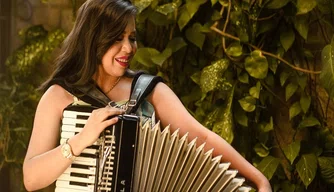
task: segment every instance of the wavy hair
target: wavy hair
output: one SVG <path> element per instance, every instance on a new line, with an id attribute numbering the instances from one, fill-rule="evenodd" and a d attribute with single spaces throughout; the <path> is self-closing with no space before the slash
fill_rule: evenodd
<path id="1" fill-rule="evenodd" d="M 93 76 L 97 70 L 98 65 L 102 63 L 102 58 L 112 44 L 114 44 L 118 37 L 122 35 L 127 25 L 129 18 L 135 16 L 137 11 L 136 7 L 129 0 L 88 0 L 78 9 L 76 20 L 72 30 L 63 43 L 60 54 L 56 60 L 56 68 L 49 78 L 41 85 L 41 89 L 44 90 L 51 86 L 54 79 L 63 79 L 69 87 L 84 85 L 91 81 Z M 128 70 L 126 74 L 131 76 L 131 70 Z"/>

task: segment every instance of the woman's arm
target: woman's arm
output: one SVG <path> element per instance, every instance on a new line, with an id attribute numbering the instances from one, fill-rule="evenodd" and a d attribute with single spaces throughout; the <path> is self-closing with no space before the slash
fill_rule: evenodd
<path id="1" fill-rule="evenodd" d="M 219 154 L 223 155 L 223 161 L 231 162 L 231 167 L 237 169 L 239 173 L 254 183 L 255 183 L 259 191 L 264 192 L 270 192 L 271 188 L 269 182 L 262 173 L 253 166 L 237 152 L 234 148 L 218 135 L 201 125 L 197 120 L 193 118 L 185 108 L 179 99 L 169 87 L 163 83 L 159 83 L 155 88 L 149 98 L 155 109 L 157 117 L 161 122 L 163 126 L 170 124 L 173 131 L 179 127 L 180 134 L 183 135 L 189 131 L 189 141 L 197 137 L 197 144 L 199 145 L 205 142 L 206 150 L 214 148 L 214 154 L 215 156 Z"/>
<path id="2" fill-rule="evenodd" d="M 64 89 L 57 85 L 54 85 L 49 88 L 42 97 L 38 105 L 35 116 L 32 134 L 23 166 L 24 184 L 28 191 L 34 191 L 46 187 L 54 182 L 65 170 L 72 162 L 71 160 L 64 157 L 61 152 L 61 146 L 58 146 L 59 141 L 60 125 L 63 109 L 73 101 L 73 97 L 67 93 Z M 124 113 L 121 110 L 113 108 L 102 108 L 93 111 L 82 131 L 78 134 L 69 139 L 68 143 L 70 144 L 75 155 L 79 155 L 83 149 L 92 144 L 98 137 L 101 131 L 106 127 L 117 122 L 118 118 L 114 118 L 107 120 L 108 116 Z"/>

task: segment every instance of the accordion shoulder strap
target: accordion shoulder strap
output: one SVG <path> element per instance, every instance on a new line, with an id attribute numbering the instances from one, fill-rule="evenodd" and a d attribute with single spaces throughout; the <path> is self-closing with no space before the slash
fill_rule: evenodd
<path id="1" fill-rule="evenodd" d="M 158 83 L 163 81 L 161 77 L 140 73 L 142 74 L 138 74 L 138 76 L 134 78 L 131 89 L 131 93 L 130 98 L 128 102 L 128 107 L 126 113 L 128 114 L 135 113 L 140 105 L 143 101 L 152 91 L 156 85 Z"/>

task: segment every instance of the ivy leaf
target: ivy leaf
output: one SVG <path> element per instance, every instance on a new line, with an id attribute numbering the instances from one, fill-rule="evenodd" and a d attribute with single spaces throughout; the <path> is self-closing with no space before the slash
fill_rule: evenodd
<path id="1" fill-rule="evenodd" d="M 217 120 L 217 116 L 219 115 L 220 108 L 216 108 L 216 109 L 209 113 L 206 117 L 204 122 L 203 123 L 204 126 L 208 128 L 211 128 L 211 130 L 213 126 L 215 121 Z"/>
<path id="2" fill-rule="evenodd" d="M 286 100 L 287 102 L 294 93 L 295 93 L 298 88 L 298 84 L 297 86 L 295 83 L 291 83 L 287 85 L 285 91 Z"/>
<path id="3" fill-rule="evenodd" d="M 227 54 L 234 57 L 238 57 L 242 55 L 242 47 L 239 42 L 233 42 L 233 44 L 232 42 L 226 50 L 226 54 Z"/>
<path id="4" fill-rule="evenodd" d="M 330 44 L 324 47 L 321 54 L 323 67 L 322 68 L 320 76 L 320 81 L 321 85 L 325 88 L 330 97 L 333 98 L 334 96 L 334 35 L 333 37 Z"/>
<path id="5" fill-rule="evenodd" d="M 234 88 L 233 88 L 230 93 L 229 97 L 228 97 L 226 106 L 223 108 L 221 113 L 219 121 L 216 123 L 214 125 L 212 130 L 223 138 L 229 143 L 231 144 L 234 138 L 233 127 L 234 123 L 233 123 L 232 104 L 233 102 Z"/>
<path id="6" fill-rule="evenodd" d="M 317 0 L 297 0 L 297 2 L 296 6 L 298 11 L 297 10 L 297 15 L 301 14 L 305 14 L 309 12 L 314 8 L 315 8 L 317 4 Z"/>
<path id="7" fill-rule="evenodd" d="M 284 85 L 286 81 L 290 75 L 290 74 L 284 71 L 280 74 L 280 82 L 281 86 L 285 86 Z"/>
<path id="8" fill-rule="evenodd" d="M 302 155 L 296 166 L 297 171 L 302 181 L 306 187 L 307 188 L 308 186 L 313 180 L 316 174 L 317 168 L 317 157 L 313 154 L 304 154 L 306 155 Z"/>
<path id="9" fill-rule="evenodd" d="M 300 150 L 300 141 L 296 141 L 283 148 L 283 151 L 286 156 L 290 162 L 292 165 L 295 159 L 299 154 Z"/>
<path id="10" fill-rule="evenodd" d="M 167 15 L 170 13 L 174 12 L 178 7 L 178 4 L 175 2 L 171 2 L 173 3 L 168 3 L 157 7 L 155 10 L 156 11 L 162 14 Z"/>
<path id="11" fill-rule="evenodd" d="M 238 107 L 238 108 L 235 109 L 234 114 L 236 122 L 241 125 L 245 127 L 248 127 L 248 118 L 245 112 L 246 111 L 240 110 L 242 109 Z"/>
<path id="12" fill-rule="evenodd" d="M 290 28 L 288 30 L 284 31 L 280 34 L 280 41 L 282 45 L 286 52 L 290 47 L 291 47 L 295 40 L 295 35 L 294 31 Z"/>
<path id="13" fill-rule="evenodd" d="M 257 50 L 256 50 L 252 52 L 251 55 L 246 58 L 245 63 L 245 68 L 248 73 L 253 77 L 259 79 L 263 79 L 267 76 L 268 70 L 268 63 L 266 57 L 262 55 L 261 51 Z"/>
<path id="14" fill-rule="evenodd" d="M 309 29 L 307 21 L 308 21 L 306 17 L 304 16 L 296 16 L 294 20 L 294 26 L 295 28 L 304 39 L 306 40 L 308 35 L 308 29 Z"/>
<path id="15" fill-rule="evenodd" d="M 249 78 L 248 73 L 244 72 L 240 73 L 238 76 L 238 80 L 243 83 L 248 84 L 249 82 Z"/>
<path id="16" fill-rule="evenodd" d="M 194 82 L 199 85 L 200 85 L 201 71 L 199 71 L 197 72 L 192 75 L 191 74 L 191 78 L 193 81 Z"/>
<path id="17" fill-rule="evenodd" d="M 270 180 L 275 172 L 280 162 L 279 159 L 272 156 L 268 156 L 263 159 L 262 160 L 257 167 L 265 176 L 268 180 Z"/>
<path id="18" fill-rule="evenodd" d="M 304 90 L 307 84 L 307 79 L 308 79 L 307 75 L 301 75 L 303 76 L 298 76 L 297 81 L 298 81 L 298 85 L 300 86 L 302 90 Z"/>
<path id="19" fill-rule="evenodd" d="M 187 29 L 186 32 L 186 38 L 195 45 L 201 49 L 202 49 L 203 44 L 205 40 L 205 33 L 204 35 L 201 31 L 202 29 L 202 25 L 198 23 L 195 23 L 192 27 Z"/>
<path id="20" fill-rule="evenodd" d="M 256 86 L 250 88 L 249 93 L 251 96 L 257 99 L 259 99 L 260 92 L 261 88 L 261 83 L 259 82 L 257 82 Z"/>
<path id="21" fill-rule="evenodd" d="M 295 102 L 289 109 L 289 116 L 290 120 L 294 117 L 298 115 L 299 113 L 300 115 L 301 109 L 300 104 L 299 102 Z"/>
<path id="22" fill-rule="evenodd" d="M 271 0 L 270 3 L 269 2 L 266 6 L 266 8 L 271 9 L 278 9 L 283 7 L 292 0 Z"/>
<path id="23" fill-rule="evenodd" d="M 332 183 L 334 183 L 334 157 L 318 157 L 318 162 L 322 178 L 324 178 L 327 182 Z"/>
<path id="24" fill-rule="evenodd" d="M 162 66 L 162 65 L 165 61 L 167 59 L 172 55 L 172 50 L 170 48 L 166 48 L 161 54 L 155 55 L 152 57 L 152 61 L 156 64 L 160 66 Z"/>
<path id="25" fill-rule="evenodd" d="M 221 82 L 220 79 L 221 79 L 224 72 L 225 72 L 229 65 L 229 60 L 226 59 L 222 59 L 214 62 L 210 65 L 205 67 L 202 71 L 200 79 L 200 86 L 203 93 L 206 93 L 213 90 L 217 88 L 217 84 Z"/>
<path id="26" fill-rule="evenodd" d="M 310 116 L 305 118 L 300 122 L 300 123 L 298 127 L 299 128 L 311 127 L 313 126 L 320 125 L 320 124 L 319 120 L 312 116 Z"/>
<path id="27" fill-rule="evenodd" d="M 300 99 L 300 104 L 302 109 L 304 113 L 308 113 L 307 112 L 309 109 L 311 102 L 311 98 L 310 96 L 306 94 L 302 94 L 301 98 Z"/>
<path id="28" fill-rule="evenodd" d="M 262 130 L 264 132 L 268 132 L 272 130 L 273 130 L 274 126 L 273 125 L 273 117 L 270 117 L 270 119 L 269 123 L 266 124 Z"/>
<path id="29" fill-rule="evenodd" d="M 268 146 L 267 148 L 264 144 L 260 143 L 258 143 L 254 146 L 254 150 L 258 156 L 259 155 L 261 157 L 266 157 L 268 156 L 270 151 L 269 152 Z"/>
<path id="30" fill-rule="evenodd" d="M 251 96 L 247 96 L 242 99 L 238 100 L 238 101 L 243 109 L 243 110 L 247 112 L 251 112 L 255 110 L 256 106 L 255 107 L 256 102 L 255 98 L 254 98 Z"/>
<path id="31" fill-rule="evenodd" d="M 187 44 L 182 37 L 176 37 L 174 38 L 170 41 L 168 43 L 166 47 L 166 49 L 169 48 L 171 49 L 173 53 L 177 51 L 185 46 L 187 46 Z"/>
<path id="32" fill-rule="evenodd" d="M 180 16 L 178 21 L 178 25 L 181 31 L 184 27 L 185 27 L 190 20 L 195 14 L 198 10 L 200 5 L 206 2 L 206 0 L 198 0 L 194 1 L 190 1 L 185 4 L 181 10 Z"/>
<path id="33" fill-rule="evenodd" d="M 161 53 L 157 50 L 153 48 L 149 48 L 148 47 L 144 48 L 139 48 L 136 53 L 133 59 L 137 61 L 145 66 L 150 67 L 155 66 L 155 64 L 152 60 L 151 58 L 160 54 Z"/>
<path id="34" fill-rule="evenodd" d="M 135 6 L 136 6 L 138 10 L 138 14 L 140 13 L 149 6 L 150 6 L 153 1 L 154 0 L 134 0 L 133 2 Z"/>

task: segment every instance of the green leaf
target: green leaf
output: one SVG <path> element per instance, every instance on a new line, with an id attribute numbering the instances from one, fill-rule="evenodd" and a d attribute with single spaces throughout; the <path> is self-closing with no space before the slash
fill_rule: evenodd
<path id="1" fill-rule="evenodd" d="M 334 183 L 334 157 L 318 157 L 318 162 L 322 178 L 324 178 L 327 182 L 332 183 Z"/>
<path id="2" fill-rule="evenodd" d="M 233 57 L 237 57 L 241 56 L 243 52 L 242 51 L 242 47 L 239 42 L 234 42 L 230 44 L 226 50 L 226 53 L 231 56 Z"/>
<path id="3" fill-rule="evenodd" d="M 318 119 L 312 116 L 310 116 L 305 118 L 300 122 L 300 123 L 298 127 L 299 128 L 311 127 L 313 126 L 320 125 L 320 123 Z"/>
<path id="4" fill-rule="evenodd" d="M 201 31 L 202 29 L 202 25 L 198 23 L 195 23 L 192 27 L 187 29 L 186 32 L 186 38 L 191 42 L 201 49 L 202 49 L 203 44 L 205 40 L 205 33 L 204 35 Z"/>
<path id="5" fill-rule="evenodd" d="M 292 0 L 271 0 L 266 6 L 266 8 L 271 9 L 278 9 L 283 7 Z"/>
<path id="6" fill-rule="evenodd" d="M 152 61 L 156 64 L 160 66 L 162 66 L 162 65 L 165 61 L 167 59 L 172 55 L 172 50 L 170 48 L 166 48 L 161 54 L 156 55 L 152 57 Z"/>
<path id="7" fill-rule="evenodd" d="M 291 83 L 287 85 L 285 91 L 286 100 L 287 102 L 294 93 L 295 93 L 298 88 L 298 84 L 297 86 L 295 83 Z"/>
<path id="8" fill-rule="evenodd" d="M 257 99 L 259 99 L 260 92 L 261 88 L 261 83 L 258 81 L 256 85 L 256 86 L 250 88 L 249 93 L 251 96 Z"/>
<path id="9" fill-rule="evenodd" d="M 256 102 L 255 98 L 254 98 L 251 96 L 247 96 L 242 99 L 238 100 L 238 103 L 239 101 L 241 107 L 242 107 L 244 111 L 249 112 L 251 112 L 255 110 L 256 108 Z"/>
<path id="10" fill-rule="evenodd" d="M 277 168 L 280 162 L 279 159 L 271 156 L 268 156 L 263 159 L 262 160 L 257 167 L 257 169 L 261 171 L 265 176 L 268 180 L 270 180 L 276 171 Z"/>
<path id="11" fill-rule="evenodd" d="M 280 82 L 281 86 L 285 86 L 284 85 L 286 81 L 290 75 L 290 74 L 284 71 L 280 74 Z"/>
<path id="12" fill-rule="evenodd" d="M 300 99 L 300 104 L 302 109 L 304 113 L 308 113 L 307 112 L 309 109 L 311 102 L 311 98 L 310 96 L 306 94 L 302 94 L 301 98 Z"/>
<path id="13" fill-rule="evenodd" d="M 299 114 L 300 114 L 301 110 L 300 104 L 299 102 L 295 102 L 289 109 L 289 117 L 290 121 L 291 119 Z"/>
<path id="14" fill-rule="evenodd" d="M 297 2 L 296 6 L 298 11 L 297 10 L 297 15 L 301 14 L 305 14 L 309 12 L 314 8 L 315 8 L 317 4 L 317 0 L 297 0 Z"/>
<path id="15" fill-rule="evenodd" d="M 176 37 L 174 38 L 170 41 L 168 43 L 166 47 L 166 49 L 169 48 L 171 49 L 173 53 L 186 46 L 187 46 L 187 44 L 182 37 Z"/>
<path id="16" fill-rule="evenodd" d="M 223 138 L 229 143 L 231 144 L 234 138 L 234 134 L 233 131 L 234 127 L 232 109 L 233 98 L 234 92 L 234 88 L 233 88 L 230 93 L 229 97 L 228 97 L 226 106 L 222 110 L 219 121 L 214 124 L 212 131 L 219 135 Z"/>
<path id="17" fill-rule="evenodd" d="M 245 68 L 246 70 L 250 75 L 251 76 L 258 79 L 263 79 L 267 76 L 268 70 L 268 63 L 266 57 L 262 55 L 261 51 L 257 50 L 256 50 L 252 52 L 251 55 L 246 58 L 245 63 Z"/>
<path id="18" fill-rule="evenodd" d="M 293 164 L 293 163 L 295 159 L 299 154 L 300 150 L 300 141 L 296 141 L 292 143 L 283 148 L 283 151 L 286 157 L 287 157 L 291 164 Z"/>
<path id="19" fill-rule="evenodd" d="M 300 75 L 302 76 L 298 76 L 297 81 L 298 81 L 298 85 L 300 86 L 302 90 L 304 90 L 307 84 L 308 78 L 308 76 L 306 75 Z"/>
<path id="20" fill-rule="evenodd" d="M 177 3 L 173 2 L 172 3 L 168 3 L 157 7 L 155 10 L 156 11 L 162 14 L 167 15 L 170 13 L 175 12 L 173 11 L 177 10 L 178 6 Z"/>
<path id="21" fill-rule="evenodd" d="M 243 83 L 248 84 L 249 82 L 249 78 L 248 73 L 243 72 L 238 75 L 238 80 Z"/>
<path id="22" fill-rule="evenodd" d="M 317 168 L 317 157 L 313 154 L 304 154 L 306 155 L 302 155 L 296 166 L 297 171 L 302 181 L 306 187 L 307 188 L 308 186 L 313 180 L 316 174 Z"/>
<path id="23" fill-rule="evenodd" d="M 199 85 L 200 85 L 201 71 L 199 71 L 197 72 L 192 75 L 191 74 L 191 78 L 193 81 L 194 82 Z"/>
<path id="24" fill-rule="evenodd" d="M 160 52 L 157 50 L 153 48 L 149 48 L 148 47 L 144 48 L 139 48 L 136 53 L 134 57 L 134 61 L 135 60 L 144 65 L 148 67 L 156 66 L 155 65 L 155 64 L 152 60 L 153 57 L 160 55 Z"/>
<path id="25" fill-rule="evenodd" d="M 181 31 L 184 27 L 185 27 L 190 20 L 195 14 L 198 10 L 200 5 L 206 2 L 206 0 L 197 0 L 195 1 L 191 1 L 187 2 L 183 8 L 181 10 L 180 16 L 178 21 L 178 25 Z"/>
<path id="26" fill-rule="evenodd" d="M 223 74 L 225 72 L 229 65 L 229 60 L 225 59 L 221 59 L 212 63 L 211 65 L 205 67 L 202 71 L 200 79 L 200 86 L 203 93 L 207 93 L 208 92 L 216 89 L 218 84 L 219 84 Z"/>
<path id="27" fill-rule="evenodd" d="M 273 125 L 273 117 L 270 117 L 270 119 L 269 123 L 266 124 L 262 130 L 264 132 L 268 132 L 272 130 L 273 130 L 274 126 Z"/>
<path id="28" fill-rule="evenodd" d="M 307 39 L 309 27 L 308 26 L 308 21 L 306 17 L 304 16 L 296 16 L 296 18 L 294 20 L 294 26 L 295 28 L 298 32 L 305 40 Z"/>
<path id="29" fill-rule="evenodd" d="M 327 45 L 322 51 L 321 57 L 322 59 L 322 68 L 320 76 L 320 81 L 321 85 L 325 88 L 330 97 L 333 98 L 334 96 L 334 35 L 331 41 L 331 44 Z"/>
<path id="30" fill-rule="evenodd" d="M 245 127 L 248 127 L 248 118 L 245 112 L 246 111 L 240 110 L 242 109 L 238 107 L 234 112 L 235 119 L 237 123 Z"/>
<path id="31" fill-rule="evenodd" d="M 290 28 L 289 29 L 281 33 L 280 34 L 280 41 L 282 45 L 286 52 L 290 47 L 291 47 L 295 40 L 295 35 L 294 31 Z"/>
<path id="32" fill-rule="evenodd" d="M 257 143 L 254 147 L 254 151 L 257 152 L 255 153 L 261 157 L 266 157 L 268 156 L 270 151 L 269 150 L 265 145 L 261 143 Z"/>
<path id="33" fill-rule="evenodd" d="M 153 1 L 154 0 L 134 0 L 133 2 L 135 6 L 136 6 L 138 10 L 138 14 L 140 13 L 149 6 L 150 6 Z"/>
<path id="34" fill-rule="evenodd" d="M 281 183 L 282 191 L 285 192 L 298 192 L 294 190 L 297 188 L 296 187 L 295 184 L 292 184 L 288 181 L 283 181 L 282 185 Z"/>

